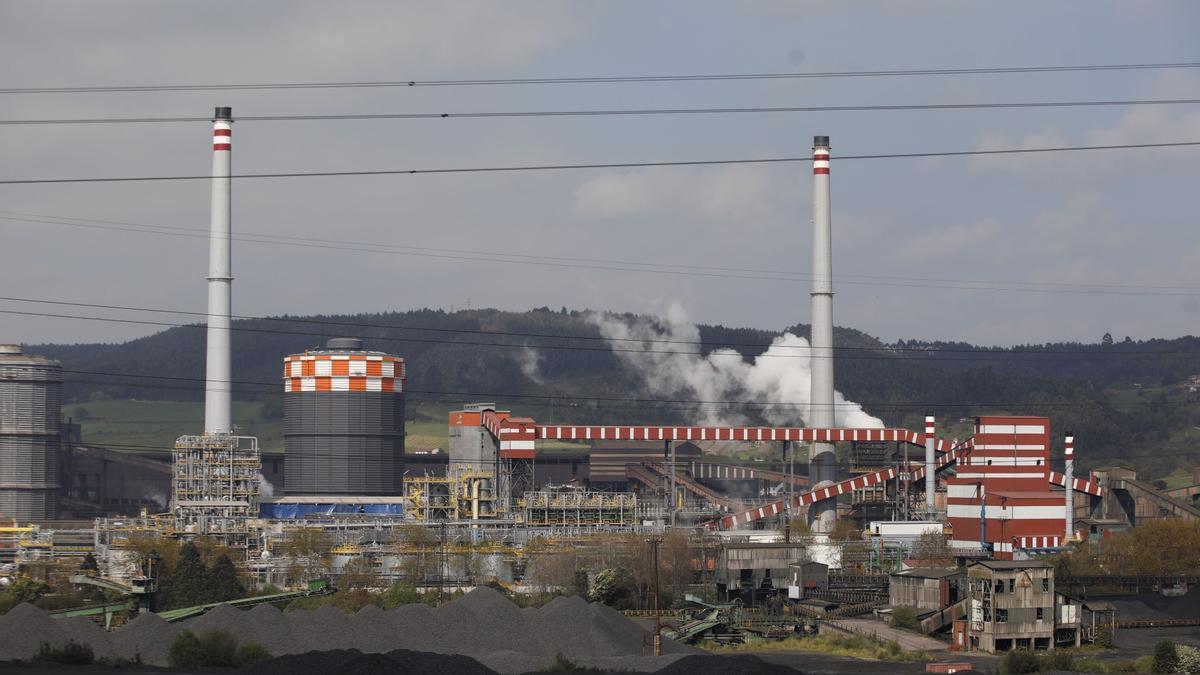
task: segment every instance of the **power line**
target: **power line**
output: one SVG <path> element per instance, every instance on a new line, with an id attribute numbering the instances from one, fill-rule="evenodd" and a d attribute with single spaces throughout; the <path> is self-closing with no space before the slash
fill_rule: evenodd
<path id="1" fill-rule="evenodd" d="M 489 342 L 475 342 L 462 340 L 448 341 L 442 339 L 382 336 L 366 336 L 366 338 L 379 341 L 405 343 L 429 343 L 443 345 L 574 351 L 595 351 L 607 353 L 660 354 L 670 356 L 693 356 L 745 358 L 741 353 L 718 351 L 714 352 L 640 349 L 625 349 L 613 347 Z M 195 329 L 207 329 L 205 324 L 168 322 L 43 312 L 12 310 L 0 310 L 0 314 L 48 318 L 74 319 L 114 323 Z M 884 360 L 900 362 L 905 352 L 895 350 L 858 347 L 835 348 L 834 352 L 862 351 L 868 354 L 843 354 L 827 357 L 808 354 L 759 354 L 754 358 L 792 358 L 811 359 L 834 358 L 841 360 Z M 331 338 L 345 336 L 344 332 L 326 333 L 232 326 L 228 330 L 237 332 Z M 1175 359 L 1182 355 L 1200 357 L 1200 352 L 1184 351 L 1157 351 L 1138 353 L 1121 353 L 1121 357 L 1130 361 L 1145 360 Z M 1042 352 L 992 352 L 982 351 L 969 353 L 995 355 L 997 360 L 1013 358 L 1026 355 L 1053 356 L 1067 353 L 1050 350 Z M 928 356 L 925 349 L 914 352 L 924 361 L 950 361 L 973 362 L 973 357 Z M 1082 351 L 1089 356 L 1096 352 Z M 275 319 L 261 319 L 268 322 Z M 564 336 L 560 339 L 572 339 Z"/>
<path id="2" fill-rule="evenodd" d="M 793 79 L 817 79 L 914 76 L 1008 74 L 1179 69 L 1200 67 L 1199 62 L 1176 62 L 1172 63 L 1154 63 L 973 68 L 754 73 L 716 74 L 623 75 L 615 76 L 427 80 L 358 81 L 322 82 L 126 85 L 108 85 L 41 87 L 18 87 L 0 88 L 0 94 L 95 93 L 185 91 L 218 91 L 430 87 L 583 84 L 725 81 Z"/>
<path id="3" fill-rule="evenodd" d="M 232 174 L 227 178 L 240 179 L 355 176 L 483 173 L 650 167 L 791 163 L 812 161 L 810 157 L 768 158 L 645 162 L 625 162 L 576 164 L 475 167 L 346 171 L 253 173 Z M 1176 142 L 1053 147 L 933 152 L 851 155 L 833 157 L 836 162 L 861 160 L 1004 155 L 1062 152 L 1187 147 L 1200 146 L 1200 141 L 1182 141 Z M 0 185 L 75 183 L 97 183 L 195 180 L 212 180 L 212 174 L 197 175 L 173 175 L 118 177 L 17 179 L 0 180 Z"/>
<path id="4" fill-rule="evenodd" d="M 497 400 L 527 399 L 557 402 L 566 401 L 615 403 L 635 407 L 649 405 L 683 405 L 720 406 L 724 409 L 731 406 L 752 407 L 811 407 L 809 402 L 712 400 L 700 399 L 669 399 L 618 397 L 562 394 L 526 394 L 514 392 L 483 392 L 406 389 L 405 394 Z M 923 408 L 935 409 L 988 408 L 1052 408 L 1102 405 L 1099 401 L 1080 399 L 1055 401 L 977 402 L 857 402 L 833 403 L 832 408 L 856 410 L 860 407 L 889 408 L 904 410 Z M 107 380 L 93 381 L 78 379 L 69 380 L 82 384 L 108 384 L 154 388 L 200 390 L 207 382 L 206 378 L 198 377 L 82 370 L 63 368 L 64 373 L 87 376 L 94 375 L 106 378 L 128 378 L 139 380 L 190 382 L 191 386 L 172 384 L 135 384 Z M 246 380 L 213 380 L 215 384 L 229 384 L 231 392 L 236 385 L 269 387 L 272 391 L 259 393 L 276 393 L 285 395 L 280 382 L 266 382 Z M 1151 401 L 1129 401 L 1120 405 L 1134 405 L 1161 406 L 1165 403 Z M 1166 402 L 1182 406 L 1188 402 Z M 573 426 L 570 422 L 561 426 Z"/>
<path id="5" fill-rule="evenodd" d="M 229 238 L 235 241 L 327 250 L 374 253 L 455 260 L 667 275 L 795 282 L 811 280 L 811 273 L 721 267 L 551 256 L 348 241 L 246 232 Z M 1194 295 L 1159 291 L 1200 291 L 1200 286 L 1187 286 L 1014 281 L 979 280 L 869 275 L 835 274 L 840 283 L 850 285 L 1015 292 L 1135 295 Z M 210 237 L 207 229 L 133 223 L 118 221 L 0 211 L 0 220 L 41 224 L 51 224 L 97 230 L 205 239 Z"/>
<path id="6" fill-rule="evenodd" d="M 600 335 L 574 335 L 512 331 L 417 326 L 398 324 L 346 321 L 312 318 L 274 317 L 250 315 L 230 315 L 234 319 L 242 320 L 375 329 L 409 330 L 442 333 L 509 337 L 572 340 L 612 343 L 630 342 L 641 344 L 676 344 L 704 347 L 745 347 L 767 349 L 772 343 L 682 340 L 666 338 L 636 338 L 608 337 Z M 833 348 L 836 353 L 860 352 L 926 356 L 932 353 L 957 353 L 991 355 L 1072 355 L 1095 356 L 1200 356 L 1200 350 L 1159 350 L 1148 352 L 1105 351 L 1103 347 L 1092 349 L 1047 349 L 1017 348 L 1003 349 L 948 347 L 935 346 L 915 348 L 842 346 Z M 0 296 L 0 301 L 27 303 L 203 317 L 210 316 L 205 312 L 95 303 L 50 300 L 9 296 Z M 277 331 L 256 328 L 256 332 L 277 332 L 281 334 L 313 335 L 307 332 Z M 105 321 L 105 317 L 78 317 L 74 315 L 48 315 L 52 318 L 88 318 Z M 372 337 L 368 339 L 405 341 L 405 338 Z M 537 348 L 542 346 L 522 344 L 498 345 Z M 172 324 L 167 325 L 174 327 L 198 326 L 199 324 Z M 806 349 L 800 346 L 774 345 L 791 349 Z M 239 326 L 229 330 L 241 330 Z M 704 352 L 684 352 L 694 354 Z"/>
<path id="7" fill-rule="evenodd" d="M 672 108 L 514 111 L 439 112 L 419 113 L 365 113 L 282 115 L 250 115 L 236 117 L 239 122 L 386 120 L 532 118 L 567 117 L 640 116 L 844 112 L 879 112 L 1014 109 L 1100 107 L 1147 105 L 1184 105 L 1200 103 L 1200 99 L 1126 99 L 1122 100 L 1089 100 L 918 104 L 810 106 Z M 111 124 L 148 124 L 210 122 L 212 117 L 202 116 L 95 118 L 40 118 L 0 120 L 0 126 Z"/>

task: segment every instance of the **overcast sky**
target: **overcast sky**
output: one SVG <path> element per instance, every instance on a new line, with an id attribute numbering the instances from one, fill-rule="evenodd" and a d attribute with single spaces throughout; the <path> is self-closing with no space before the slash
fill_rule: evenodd
<path id="1" fill-rule="evenodd" d="M 381 121 L 241 122 L 235 125 L 233 163 L 236 172 L 325 171 L 806 156 L 815 133 L 832 136 L 835 322 L 884 338 L 960 339 L 989 345 L 1100 338 L 1104 332 L 1143 338 L 1195 334 L 1200 312 L 1199 148 L 838 163 L 838 155 L 1200 140 L 1200 105 L 1048 109 Z M 0 87 L 85 85 L 403 80 L 956 68 L 1200 61 L 1200 4 L 1193 2 L 698 2 L 511 2 L 149 2 L 7 2 L 0 5 Z M 247 180 L 234 185 L 234 232 L 370 243 L 373 252 L 236 241 L 234 312 L 252 315 L 494 307 L 518 311 L 541 306 L 658 312 L 677 300 L 696 321 L 773 329 L 810 320 L 807 281 L 751 278 L 809 271 L 811 171 L 803 164 Z M 204 92 L 0 95 L 3 119 L 207 115 L 220 104 L 240 115 L 883 104 L 1200 97 L 1200 69 L 1079 73 L 723 82 Z M 209 188 L 205 181 L 0 186 L 0 296 L 204 311 L 207 248 L 203 240 L 86 221 L 82 227 L 28 220 L 78 218 L 170 228 L 208 228 Z M 0 126 L 0 179 L 208 173 L 211 162 L 209 122 L 152 125 Z M 158 331 L 159 327 L 0 314 L 0 342 L 81 342 L 121 340 Z M 0 309 L 171 321 L 172 317 L 1 302 Z M 630 272 L 614 262 L 710 268 L 717 276 Z M 444 249 L 437 257 L 378 245 Z M 528 264 L 466 260 L 527 255 Z"/>

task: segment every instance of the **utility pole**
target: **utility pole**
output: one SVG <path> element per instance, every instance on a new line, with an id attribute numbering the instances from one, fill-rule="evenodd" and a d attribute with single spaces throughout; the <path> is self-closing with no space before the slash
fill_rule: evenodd
<path id="1" fill-rule="evenodd" d="M 653 638 L 653 656 L 661 656 L 661 620 L 659 603 L 660 591 L 659 564 L 659 547 L 662 541 L 662 536 L 653 536 L 647 539 L 651 548 L 653 569 L 654 598 L 653 607 L 655 618 L 655 624 Z"/>

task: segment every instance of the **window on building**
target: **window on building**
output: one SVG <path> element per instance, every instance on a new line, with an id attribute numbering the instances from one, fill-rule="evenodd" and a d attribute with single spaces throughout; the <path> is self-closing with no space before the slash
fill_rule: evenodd
<path id="1" fill-rule="evenodd" d="M 1049 581 L 1050 581 L 1048 577 L 1044 577 L 1042 580 L 1042 592 L 1049 592 Z"/>
<path id="2" fill-rule="evenodd" d="M 1044 621 L 1044 608 L 1038 607 L 1036 610 L 1036 621 Z"/>
<path id="3" fill-rule="evenodd" d="M 1015 592 L 1015 578 L 1009 578 L 1008 581 L 1008 592 L 1012 593 Z"/>
<path id="4" fill-rule="evenodd" d="M 998 594 L 1004 592 L 1004 585 L 1003 580 L 997 580 L 995 584 L 994 592 Z"/>
<path id="5" fill-rule="evenodd" d="M 995 621 L 998 623 L 1008 623 L 1008 609 L 995 609 Z"/>

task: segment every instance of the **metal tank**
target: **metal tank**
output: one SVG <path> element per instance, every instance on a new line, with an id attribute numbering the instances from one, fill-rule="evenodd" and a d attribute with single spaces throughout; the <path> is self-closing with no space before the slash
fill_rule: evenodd
<path id="1" fill-rule="evenodd" d="M 20 522 L 56 519 L 58 515 L 58 460 L 61 443 L 61 405 L 62 371 L 58 361 L 24 354 L 18 345 L 0 345 L 0 519 L 15 519 Z"/>
<path id="2" fill-rule="evenodd" d="M 404 396 L 405 364 L 402 358 L 381 352 L 364 350 L 360 339 L 336 338 L 328 341 L 325 349 L 291 355 L 284 359 L 284 396 L 285 488 L 288 495 L 399 495 L 403 494 L 405 400 Z"/>

